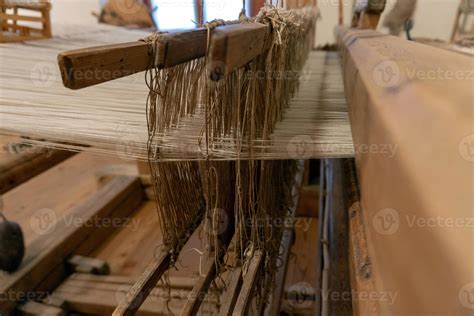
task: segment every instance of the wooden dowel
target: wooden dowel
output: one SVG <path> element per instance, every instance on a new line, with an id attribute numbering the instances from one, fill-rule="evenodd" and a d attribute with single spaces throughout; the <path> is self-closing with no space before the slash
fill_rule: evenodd
<path id="1" fill-rule="evenodd" d="M 171 259 L 171 254 L 165 248 L 154 261 L 148 265 L 144 273 L 140 277 L 133 287 L 129 291 L 123 300 L 115 310 L 112 316 L 127 315 L 134 315 L 140 307 L 166 270 L 168 270 Z"/>
<path id="2" fill-rule="evenodd" d="M 211 69 L 210 76 L 212 80 L 219 80 L 239 68 L 245 65 L 262 53 L 266 47 L 265 43 L 265 39 L 270 30 L 266 25 L 258 23 L 250 23 L 246 24 L 230 25 L 218 28 L 214 31 L 211 42 Z"/>
<path id="3" fill-rule="evenodd" d="M 263 254 L 261 250 L 257 250 L 254 254 L 243 282 L 242 288 L 237 300 L 237 303 L 234 310 L 233 315 L 247 315 L 248 309 L 251 304 L 255 287 L 257 282 L 260 268 L 263 261 Z"/>

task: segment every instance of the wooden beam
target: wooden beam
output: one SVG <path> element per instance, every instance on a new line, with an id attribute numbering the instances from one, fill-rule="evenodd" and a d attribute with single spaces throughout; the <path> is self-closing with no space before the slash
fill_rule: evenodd
<path id="1" fill-rule="evenodd" d="M 39 174 L 47 170 L 73 156 L 76 153 L 72 152 L 59 150 L 41 151 L 41 148 L 35 148 L 39 152 L 33 153 L 26 153 L 15 155 L 4 164 L 0 164 L 0 194 L 2 194 L 29 180 Z"/>
<path id="2" fill-rule="evenodd" d="M 167 68 L 205 56 L 207 49 L 207 35 L 208 31 L 205 27 L 192 30 L 163 34 L 156 48 L 158 52 L 154 59 L 152 52 L 153 46 L 142 41 L 102 46 L 68 51 L 59 54 L 58 62 L 64 86 L 73 89 L 79 89 L 120 78 L 155 67 L 162 68 Z M 246 64 L 262 53 L 268 28 L 262 24 L 250 23 L 227 25 L 218 27 L 213 30 L 213 59 L 214 63 L 212 71 L 213 77 L 218 79 L 225 74 L 229 73 Z"/>
<path id="3" fill-rule="evenodd" d="M 266 25 L 258 23 L 250 23 L 246 24 L 241 24 L 224 26 L 215 30 L 212 36 L 210 52 L 212 68 L 210 74 L 210 78 L 216 81 L 231 73 L 237 69 L 244 66 L 254 59 L 264 51 L 266 45 L 265 40 L 270 29 Z"/>
<path id="4" fill-rule="evenodd" d="M 4 13 L 0 13 L 0 19 L 3 20 L 7 20 L 24 21 L 35 22 L 39 22 L 43 23 L 45 18 L 41 17 L 26 16 L 20 15 L 12 15 Z"/>
<path id="5" fill-rule="evenodd" d="M 365 278 L 374 278 L 374 293 L 387 293 L 397 298 L 393 302 L 374 300 L 375 309 L 360 310 L 360 314 L 389 310 L 396 315 L 415 314 L 465 314 L 468 310 L 468 289 L 472 278 L 472 256 L 466 254 L 466 249 L 472 249 L 472 231 L 462 219 L 471 218 L 474 199 L 472 192 L 472 175 L 474 156 L 472 66 L 472 58 L 463 55 L 372 31 L 339 29 L 345 89 L 355 148 L 373 147 L 371 152 L 356 150 L 356 163 L 361 197 L 360 210 L 354 212 L 365 225 L 370 266 L 364 265 Z M 414 277 L 412 282 L 389 276 L 406 274 L 407 268 Z M 399 265 L 398 257 L 409 258 L 409 265 Z M 434 220 L 439 218 L 457 220 L 459 225 L 448 222 Z M 465 294 L 460 302 L 458 293 Z"/>
<path id="6" fill-rule="evenodd" d="M 63 52 L 58 55 L 58 61 L 64 86 L 73 89 L 79 89 L 138 73 L 154 67 L 167 68 L 195 59 L 203 57 L 206 52 L 207 29 L 202 28 L 192 30 L 163 34 L 161 39 L 157 44 L 158 53 L 155 60 L 152 54 L 153 48 L 151 44 L 141 41 L 80 49 Z"/>
<path id="7" fill-rule="evenodd" d="M 128 292 L 125 297 L 112 314 L 113 316 L 126 315 L 134 315 L 143 303 L 151 291 L 156 285 L 164 273 L 169 267 L 171 260 L 171 253 L 165 248 L 160 253 L 158 257 L 149 264 L 145 271 L 134 285 Z"/>
<path id="8" fill-rule="evenodd" d="M 237 301 L 233 314 L 236 316 L 240 315 L 244 316 L 248 314 L 248 311 L 251 304 L 254 292 L 262 266 L 263 260 L 263 254 L 261 250 L 257 250 L 252 258 L 247 272 L 244 278 L 242 287 L 239 295 Z"/>
<path id="9" fill-rule="evenodd" d="M 115 217 L 115 213 L 130 213 L 141 202 L 143 195 L 138 177 L 116 177 L 102 187 L 92 196 L 72 211 L 74 223 L 83 223 L 79 225 L 72 225 L 68 221 L 62 220 L 57 222 L 54 233 L 40 237 L 27 246 L 27 251 L 21 267 L 18 271 L 3 277 L 0 286 L 0 313 L 8 316 L 17 303 L 18 296 L 11 297 L 8 293 L 32 293 L 39 291 L 51 290 L 51 287 L 57 286 L 57 277 L 64 275 L 64 258 L 72 254 L 80 247 L 92 248 L 97 246 L 97 239 L 90 239 L 89 236 L 93 236 L 95 232 L 99 231 L 103 228 L 87 224 L 97 218 Z"/>

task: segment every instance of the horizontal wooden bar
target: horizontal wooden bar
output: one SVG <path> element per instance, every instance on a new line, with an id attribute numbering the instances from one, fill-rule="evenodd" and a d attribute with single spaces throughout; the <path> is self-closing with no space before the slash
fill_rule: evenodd
<path id="1" fill-rule="evenodd" d="M 0 20 L 12 20 L 21 21 L 40 22 L 44 22 L 44 18 L 40 17 L 27 16 L 19 15 L 12 15 L 4 13 L 0 13 Z"/>
<path id="2" fill-rule="evenodd" d="M 191 30 L 162 34 L 155 48 L 158 52 L 156 56 L 152 56 L 153 47 L 149 44 L 142 41 L 94 47 L 68 51 L 59 54 L 58 61 L 64 86 L 73 89 L 80 89 L 127 76 L 155 67 L 162 69 L 174 66 L 191 60 L 200 58 L 205 56 L 207 51 L 207 42 L 208 32 L 207 28 L 198 28 Z M 221 26 L 214 29 L 212 39 L 213 65 L 211 78 L 218 80 L 223 76 L 243 66 L 263 52 L 265 40 L 265 35 L 269 32 L 269 28 L 263 24 L 250 23 L 246 24 L 236 24 Z"/>
<path id="3" fill-rule="evenodd" d="M 206 52 L 207 29 L 201 28 L 192 30 L 163 34 L 156 47 L 158 51 L 156 58 L 152 55 L 153 48 L 151 44 L 141 41 L 93 47 L 68 51 L 59 54 L 58 61 L 64 86 L 73 89 L 80 89 L 141 72 L 154 67 L 167 68 L 204 56 Z"/>
<path id="4" fill-rule="evenodd" d="M 58 150 L 41 150 L 41 148 L 35 148 L 39 152 L 33 153 L 26 153 L 14 155 L 9 160 L 4 163 L 0 164 L 0 194 L 3 194 L 8 191 L 29 180 L 39 174 L 51 168 L 76 154 L 73 152 Z"/>
<path id="5" fill-rule="evenodd" d="M 265 41 L 267 35 L 270 31 L 269 27 L 263 24 L 257 23 L 250 23 L 246 24 L 241 24 L 224 26 L 215 30 L 212 36 L 210 52 L 211 60 L 211 65 L 210 78 L 216 81 L 231 73 L 237 69 L 242 67 L 254 59 L 263 52 L 266 46 Z"/>

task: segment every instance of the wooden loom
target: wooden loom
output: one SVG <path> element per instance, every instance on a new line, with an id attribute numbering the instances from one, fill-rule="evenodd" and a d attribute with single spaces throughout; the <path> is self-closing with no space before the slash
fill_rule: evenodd
<path id="1" fill-rule="evenodd" d="M 21 1 L 1 0 L 0 3 L 0 43 L 5 42 L 15 42 L 29 40 L 44 39 L 51 38 L 52 34 L 50 16 L 51 4 L 48 0 L 44 0 L 36 2 Z M 40 23 L 41 27 L 35 27 L 28 25 L 20 25 L 18 22 Z M 31 13 L 32 12 L 40 14 L 33 17 L 31 14 L 22 14 L 23 11 Z"/>
<path id="2" fill-rule="evenodd" d="M 465 198 L 456 202 L 457 215 L 468 215 L 469 205 L 469 183 L 461 176 L 470 172 L 469 164 L 459 163 L 459 152 L 449 150 L 453 145 L 456 149 L 460 139 L 471 132 L 472 112 L 467 112 L 472 95 L 468 81 L 445 85 L 438 82 L 412 82 L 402 73 L 394 91 L 388 90 L 372 80 L 374 67 L 385 61 L 387 54 L 402 64 L 406 61 L 395 54 L 401 47 L 407 51 L 416 53 L 418 63 L 414 66 L 416 70 L 429 70 L 432 64 L 440 63 L 453 70 L 460 70 L 472 61 L 468 58 L 388 36 L 369 30 L 352 30 L 338 27 L 337 31 L 342 53 L 346 93 L 351 112 L 354 139 L 357 147 L 364 144 L 401 144 L 408 147 L 395 161 L 395 166 L 387 177 L 377 177 L 381 166 L 391 166 L 393 161 L 384 156 L 370 156 L 362 152 L 357 152 L 356 161 L 359 180 L 350 161 L 327 161 L 324 165 L 325 182 L 322 187 L 330 193 L 324 203 L 333 207 L 331 213 L 348 218 L 349 229 L 348 245 L 340 244 L 341 249 L 348 246 L 349 252 L 351 287 L 361 291 L 382 291 L 380 282 L 390 270 L 403 271 L 381 255 L 388 242 L 377 237 L 370 223 L 375 211 L 387 206 L 413 212 L 417 206 L 424 211 L 436 213 L 431 208 L 438 210 L 451 204 L 452 192 L 434 183 L 424 188 L 421 195 L 418 189 L 434 170 L 461 191 L 460 195 Z M 95 81 L 79 81 L 73 75 L 85 67 L 91 66 L 106 70 L 125 70 L 124 74 L 146 70 L 151 62 L 146 45 L 140 42 L 71 52 L 59 56 L 64 83 L 71 88 L 77 89 L 99 83 Z M 215 30 L 223 36 L 213 36 L 211 47 L 216 47 L 216 56 L 225 56 L 227 69 L 253 59 L 263 47 L 247 46 L 242 41 L 234 42 L 232 38 L 249 38 L 268 31 L 254 25 L 243 31 L 238 27 L 221 27 Z M 347 312 L 350 308 L 356 314 L 382 314 L 390 308 L 397 312 L 406 313 L 427 304 L 416 300 L 417 296 L 404 295 L 396 306 L 387 306 L 384 302 L 362 301 L 353 301 L 351 306 L 323 299 L 318 313 L 325 314 L 328 310 L 335 314 Z M 116 314 L 133 314 L 151 291 L 168 263 L 166 252 L 151 264 L 117 309 Z M 416 254 L 432 236 L 424 232 L 414 232 L 407 229 L 404 233 L 409 234 L 410 245 L 389 242 L 392 251 L 401 257 L 408 248 L 417 264 L 432 267 L 432 273 L 442 276 L 446 268 L 454 265 L 447 260 L 432 266 L 434 259 L 439 259 L 435 250 L 431 248 L 421 256 Z M 238 270 L 227 301 L 223 305 L 226 312 L 233 309 L 235 314 L 244 314 L 252 302 L 249 298 L 261 257 L 256 255 L 251 265 L 250 271 L 242 281 Z M 445 289 L 436 294 L 438 299 L 433 305 L 433 311 L 464 311 L 451 297 L 459 285 L 470 277 L 469 266 L 459 261 L 456 266 L 460 273 L 452 278 L 444 277 Z M 191 32 L 172 35 L 165 44 L 165 54 L 161 58 L 163 67 L 172 66 L 176 55 L 168 52 L 190 52 L 175 44 L 183 45 L 183 41 L 174 41 L 180 36 L 190 36 Z M 241 56 L 222 54 L 224 46 L 218 42 L 223 39 L 249 52 Z M 209 271 L 192 289 L 193 294 L 206 292 L 213 271 Z M 440 154 L 435 169 L 423 166 L 425 161 L 431 160 L 432 147 Z M 189 300 L 185 310 L 186 314 L 195 314 L 202 301 Z M 414 95 L 419 100 L 415 115 L 403 105 Z M 446 104 L 450 106 L 448 113 L 459 120 L 455 126 L 442 119 L 447 113 Z M 453 242 L 469 245 L 466 233 L 454 237 Z M 458 248 L 442 249 L 454 257 L 463 257 Z M 419 281 L 430 284 L 431 273 L 421 273 Z M 92 55 L 102 62 L 112 60 L 110 64 L 83 61 Z M 406 192 L 398 192 L 400 183 L 410 184 L 412 188 Z M 396 290 L 406 288 L 405 284 L 389 279 Z M 182 61 L 202 56 L 205 52 L 180 57 Z M 433 123 L 424 117 L 428 114 L 436 118 L 435 125 L 425 129 Z M 439 306 L 444 297 L 449 297 L 450 306 Z M 332 290 L 341 284 L 334 279 L 329 281 Z M 322 208 L 321 219 L 328 217 L 328 208 Z M 415 151 L 423 143 L 422 155 L 418 156 Z M 330 267 L 332 273 L 341 272 L 337 267 Z M 364 190 L 358 197 L 358 182 Z M 136 180 L 125 185 L 134 188 Z M 397 122 L 393 122 L 393 117 L 404 117 Z M 359 22 L 360 28 L 366 28 L 367 24 Z M 411 173 L 410 170 L 420 170 L 419 174 Z M 443 139 L 444 143 L 438 143 L 435 139 Z M 456 169 L 451 174 L 447 167 Z M 386 190 L 380 195 L 380 186 Z M 365 15 L 357 13 L 360 20 Z M 435 133 L 437 137 L 433 137 L 427 133 Z M 135 189 L 129 195 L 138 194 Z M 214 72 L 221 75 L 220 68 Z M 458 91 L 455 96 L 449 91 Z M 191 38 L 199 35 L 198 29 L 195 34 Z"/>

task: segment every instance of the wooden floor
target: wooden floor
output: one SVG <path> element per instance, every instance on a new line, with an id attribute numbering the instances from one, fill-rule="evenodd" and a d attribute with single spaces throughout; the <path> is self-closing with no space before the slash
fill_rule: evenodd
<path id="1" fill-rule="evenodd" d="M 73 221 L 77 216 L 78 208 L 104 189 L 111 180 L 99 179 L 98 175 L 102 175 L 111 169 L 126 170 L 129 175 L 137 172 L 134 168 L 134 162 L 113 158 L 80 153 L 2 195 L 4 213 L 8 219 L 20 223 L 23 230 L 26 246 L 26 254 L 20 270 L 12 274 L 0 272 L 0 279 L 8 281 L 4 284 L 13 284 L 23 277 L 22 271 L 30 268 L 40 254 L 50 250 L 56 240 L 62 238 L 60 233 L 78 229 L 67 225 L 84 225 Z M 111 312 L 124 294 L 158 252 L 162 239 L 154 202 L 145 199 L 132 210 L 126 219 L 115 226 L 109 223 L 113 227 L 99 227 L 108 224 L 104 221 L 99 223 L 90 234 L 98 230 L 102 231 L 91 245 L 86 246 L 87 252 L 80 246 L 69 255 L 80 254 L 106 261 L 110 267 L 110 275 L 105 276 L 67 272 L 61 275 L 59 286 L 53 286 L 54 292 L 48 303 L 64 300 L 70 309 L 78 313 L 101 314 Z M 317 218 L 298 218 L 296 228 L 296 239 L 292 247 L 285 287 L 286 292 L 316 284 L 315 275 L 316 261 Z M 172 311 L 179 313 L 199 273 L 200 253 L 205 249 L 200 237 L 201 232 L 197 230 L 181 253 L 180 260 L 169 274 L 175 300 L 169 307 Z M 166 299 L 161 289 L 157 288 L 147 300 L 138 314 L 147 315 L 167 314 Z M 284 299 L 283 309 L 289 312 L 311 310 L 312 302 L 303 305 Z M 0 155 L 0 165 L 13 157 L 4 151 Z M 201 314 L 206 314 L 206 302 L 201 310 Z M 208 297 L 210 304 L 214 304 L 212 297 Z M 25 277 L 32 277 L 31 273 Z"/>

